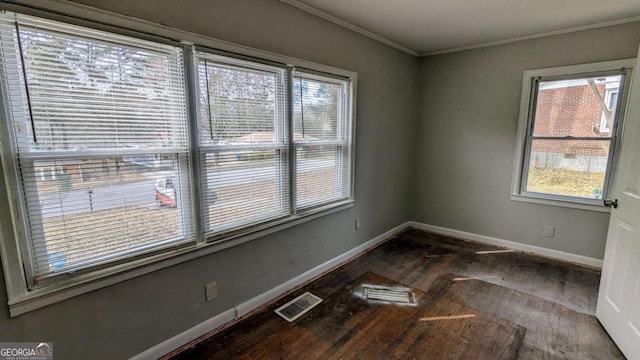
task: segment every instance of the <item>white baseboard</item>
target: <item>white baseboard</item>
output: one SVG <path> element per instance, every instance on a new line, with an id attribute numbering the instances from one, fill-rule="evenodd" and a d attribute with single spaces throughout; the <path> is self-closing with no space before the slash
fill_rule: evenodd
<path id="1" fill-rule="evenodd" d="M 509 248 L 561 260 L 590 266 L 598 268 L 602 268 L 603 260 L 565 252 L 516 242 L 487 236 L 431 225 L 413 221 L 409 221 L 408 226 L 414 228 L 428 231 L 440 234 L 497 246 Z"/>
<path id="2" fill-rule="evenodd" d="M 217 328 L 222 326 L 236 319 L 234 307 L 202 322 L 187 330 L 148 349 L 143 352 L 132 357 L 130 360 L 142 360 L 157 359 L 182 346 Z"/>
<path id="3" fill-rule="evenodd" d="M 324 263 L 319 265 L 292 279 L 245 302 L 237 306 L 237 316 L 240 317 L 279 297 L 300 285 L 324 273 L 338 265 L 366 251 L 408 227 L 409 222 L 406 222 L 348 251 Z"/>
<path id="4" fill-rule="evenodd" d="M 409 221 L 393 228 L 386 232 L 336 257 L 305 272 L 300 275 L 224 312 L 209 319 L 171 338 L 164 341 L 133 357 L 132 360 L 157 359 L 186 344 L 267 304 L 299 286 L 327 272 L 336 266 L 372 248 L 406 228 L 411 227 L 453 237 L 504 247 L 567 261 L 602 268 L 602 260 L 564 252 L 467 232 L 431 225 L 413 221 Z"/>
<path id="5" fill-rule="evenodd" d="M 157 359 L 186 344 L 224 325 L 241 317 L 282 296 L 293 289 L 332 269 L 336 266 L 374 247 L 387 239 L 409 227 L 410 222 L 405 222 L 346 252 L 332 259 L 309 270 L 294 278 L 226 311 L 207 320 L 175 336 L 160 343 L 131 358 L 133 360 Z"/>

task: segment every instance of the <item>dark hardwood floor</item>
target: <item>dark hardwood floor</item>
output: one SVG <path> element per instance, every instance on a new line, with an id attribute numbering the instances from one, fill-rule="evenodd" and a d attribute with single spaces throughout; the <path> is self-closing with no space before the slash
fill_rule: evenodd
<path id="1" fill-rule="evenodd" d="M 172 359 L 523 359 L 529 360 L 590 359 L 625 359 L 594 316 L 600 275 L 599 270 L 527 254 L 410 229 L 354 260 L 327 274 L 225 330 L 208 335 L 170 355 Z M 324 301 L 291 324 L 275 314 L 274 310 L 307 290 Z M 413 304 L 398 304 L 362 298 L 364 284 L 400 287 L 413 293 Z"/>

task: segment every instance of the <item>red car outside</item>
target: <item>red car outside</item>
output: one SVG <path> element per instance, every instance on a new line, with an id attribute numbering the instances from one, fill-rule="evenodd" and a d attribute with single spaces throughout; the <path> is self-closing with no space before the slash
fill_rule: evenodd
<path id="1" fill-rule="evenodd" d="M 157 179 L 155 186 L 155 199 L 157 204 L 162 207 L 163 206 L 175 207 L 177 205 L 176 198 L 176 191 L 172 179 L 168 178 L 164 179 Z"/>

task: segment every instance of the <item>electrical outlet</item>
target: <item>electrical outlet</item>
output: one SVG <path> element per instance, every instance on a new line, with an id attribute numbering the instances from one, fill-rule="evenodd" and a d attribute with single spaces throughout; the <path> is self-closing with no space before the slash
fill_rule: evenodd
<path id="1" fill-rule="evenodd" d="M 361 224 L 360 219 L 355 219 L 355 230 L 359 230 L 361 228 Z"/>
<path id="2" fill-rule="evenodd" d="M 543 233 L 544 237 L 550 238 L 554 238 L 555 234 L 555 227 L 553 226 L 549 226 L 545 225 L 543 228 Z"/>
<path id="3" fill-rule="evenodd" d="M 218 293 L 217 290 L 217 282 L 213 282 L 206 285 L 205 286 L 205 292 L 206 300 L 207 302 L 217 298 Z"/>

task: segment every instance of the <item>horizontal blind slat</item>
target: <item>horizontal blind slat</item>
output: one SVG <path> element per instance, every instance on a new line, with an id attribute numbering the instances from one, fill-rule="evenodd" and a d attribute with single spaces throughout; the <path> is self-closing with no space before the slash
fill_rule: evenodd
<path id="1" fill-rule="evenodd" d="M 182 49 L 175 47 L 17 14 L 0 14 L 0 45 L 2 49 L 3 80 L 12 117 L 13 136 L 25 200 L 31 260 L 36 280 L 56 273 L 131 256 L 140 251 L 193 238 L 194 230 L 191 208 L 191 188 Z"/>
<path id="2" fill-rule="evenodd" d="M 351 193 L 351 130 L 349 112 L 349 81 L 332 78 L 324 78 L 318 75 L 308 76 L 303 72 L 297 71 L 293 79 L 293 123 L 294 131 L 303 135 L 298 139 L 294 139 L 294 146 L 296 153 L 296 209 L 305 209 L 349 198 Z"/>
<path id="3" fill-rule="evenodd" d="M 270 219 L 279 218 L 290 214 L 289 183 L 290 170 L 289 161 L 286 98 L 286 69 L 201 53 L 197 53 L 197 78 L 199 89 L 199 134 L 201 171 L 203 175 L 201 186 L 206 190 L 203 205 L 203 211 L 206 233 L 219 233 L 241 227 L 259 224 Z"/>

